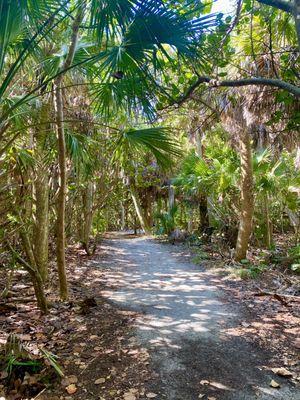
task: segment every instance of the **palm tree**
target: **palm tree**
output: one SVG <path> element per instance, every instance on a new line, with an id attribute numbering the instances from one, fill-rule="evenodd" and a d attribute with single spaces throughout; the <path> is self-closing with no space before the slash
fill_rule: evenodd
<path id="1" fill-rule="evenodd" d="M 125 131 L 120 134 L 115 147 L 113 160 L 118 162 L 127 177 L 128 185 L 137 216 L 141 226 L 145 233 L 150 234 L 151 232 L 151 227 L 144 211 L 142 208 L 137 189 L 135 179 L 131 176 L 135 174 L 135 169 L 134 160 L 136 160 L 136 155 L 147 152 L 154 156 L 158 165 L 164 170 L 171 168 L 174 159 L 182 154 L 179 143 L 171 137 L 169 128 L 161 127 L 155 127 L 151 128 L 139 129 L 134 130 L 132 129 Z M 127 173 L 131 170 L 133 174 Z"/>
<path id="2" fill-rule="evenodd" d="M 57 206 L 57 260 L 61 298 L 66 299 L 68 295 L 67 281 L 65 269 L 65 207 L 67 190 L 65 130 L 63 84 L 75 69 L 85 71 L 87 85 L 92 83 L 92 95 L 97 106 L 96 111 L 103 117 L 108 117 L 111 113 L 126 109 L 130 115 L 132 111 L 153 117 L 156 103 L 155 93 L 161 91 L 158 78 L 164 71 L 163 59 L 176 60 L 178 56 L 187 59 L 195 56 L 201 35 L 206 28 L 214 24 L 212 17 L 196 18 L 181 8 L 173 8 L 161 1 L 122 0 L 101 2 L 94 0 L 79 1 L 61 0 L 18 0 L 14 2 L 2 0 L 0 4 L 0 73 L 2 80 L 0 87 L 0 134 L 4 144 L 0 151 L 5 152 L 21 133 L 26 122 L 27 106 L 50 90 L 54 82 L 55 106 L 55 123 L 58 141 L 59 187 Z M 163 157 L 172 147 L 160 130 L 152 130 L 152 137 L 148 135 L 146 145 L 163 164 Z M 42 47 L 46 42 L 51 43 L 53 51 L 43 56 Z M 21 90 L 16 91 L 15 84 L 21 78 Z M 63 51 L 58 51 L 66 42 L 70 44 Z M 133 141 L 134 134 L 127 133 L 127 138 Z M 23 79 L 24 70 L 31 80 Z M 81 39 L 83 35 L 87 46 L 83 45 Z"/>

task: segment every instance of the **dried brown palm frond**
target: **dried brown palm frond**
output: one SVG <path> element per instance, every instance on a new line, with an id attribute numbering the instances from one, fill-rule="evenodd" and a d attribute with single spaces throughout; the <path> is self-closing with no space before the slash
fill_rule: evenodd
<path id="1" fill-rule="evenodd" d="M 221 99 L 223 110 L 221 117 L 222 122 L 228 131 L 235 133 L 242 129 L 248 129 L 251 133 L 255 147 L 262 147 L 271 146 L 276 150 L 280 151 L 285 148 L 291 151 L 299 145 L 300 137 L 300 126 L 289 126 L 294 114 L 300 111 L 300 101 L 296 99 L 292 101 L 283 102 L 279 102 L 277 97 L 279 93 L 278 89 L 262 86 L 249 86 L 242 88 L 233 88 L 227 91 L 225 96 Z M 255 62 L 246 61 L 244 67 L 251 72 L 258 72 L 260 76 L 269 77 L 273 78 L 278 76 L 279 60 L 274 56 L 269 54 L 260 56 Z M 271 118 L 276 115 L 280 115 L 280 118 Z"/>

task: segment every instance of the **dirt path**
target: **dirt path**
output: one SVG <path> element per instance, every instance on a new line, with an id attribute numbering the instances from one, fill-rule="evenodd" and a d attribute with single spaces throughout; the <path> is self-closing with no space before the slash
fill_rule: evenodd
<path id="1" fill-rule="evenodd" d="M 143 237 L 131 239 L 117 235 L 105 240 L 103 245 L 111 255 L 98 263 L 98 267 L 107 269 L 105 276 L 107 287 L 102 293 L 104 297 L 124 308 L 140 312 L 140 316 L 137 320 L 135 329 L 137 342 L 143 347 L 147 348 L 151 355 L 150 367 L 157 372 L 156 382 L 150 382 L 150 389 L 157 394 L 157 399 L 180 400 L 195 400 L 201 398 L 206 399 L 213 395 L 217 400 L 270 399 L 295 400 L 300 399 L 300 390 L 296 388 L 287 380 L 277 377 L 266 367 L 270 367 L 269 354 L 242 338 L 234 335 L 234 327 L 240 325 L 243 318 L 243 310 L 242 306 L 232 304 L 224 301 L 224 294 L 219 287 L 219 278 L 184 259 L 177 246 L 164 245 Z M 282 386 L 278 389 L 274 389 L 269 386 L 271 379 L 275 379 Z"/>

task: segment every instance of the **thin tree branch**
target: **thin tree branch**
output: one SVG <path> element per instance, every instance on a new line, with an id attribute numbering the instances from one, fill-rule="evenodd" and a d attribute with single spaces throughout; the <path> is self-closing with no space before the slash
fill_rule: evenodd
<path id="1" fill-rule="evenodd" d="M 207 76 L 199 76 L 197 80 L 184 94 L 173 101 L 172 104 L 175 105 L 175 104 L 180 105 L 190 98 L 194 91 L 202 84 L 207 83 L 211 88 L 226 87 L 240 87 L 244 86 L 255 85 L 270 86 L 285 90 L 299 98 L 300 98 L 300 88 L 294 85 L 284 81 L 277 79 L 258 77 L 249 78 L 233 80 L 216 80 L 211 77 Z"/>
<path id="2" fill-rule="evenodd" d="M 229 27 L 221 43 L 221 47 L 223 47 L 223 45 L 227 38 L 231 33 L 234 29 L 238 23 L 240 18 L 242 7 L 243 0 L 237 0 L 237 4 L 236 13 L 235 17 L 232 23 Z"/>
<path id="3" fill-rule="evenodd" d="M 290 13 L 294 12 L 293 11 L 293 2 L 291 2 L 283 0 L 257 0 L 258 2 L 281 10 Z"/>
<path id="4" fill-rule="evenodd" d="M 253 62 L 255 66 L 255 75 L 259 74 L 258 73 L 258 67 L 255 52 L 253 40 L 253 14 L 254 4 L 254 0 L 253 0 L 251 4 L 252 4 L 252 8 L 250 20 L 250 39 L 251 49 L 251 53 L 253 60 Z"/>
<path id="5" fill-rule="evenodd" d="M 57 120 L 49 120 L 42 123 L 37 123 L 28 125 L 24 125 L 22 128 L 15 130 L 9 133 L 14 135 L 11 139 L 4 144 L 2 148 L 0 148 L 0 157 L 2 156 L 9 147 L 17 138 L 19 136 L 27 129 L 30 128 L 34 128 L 38 126 L 41 126 L 49 124 L 55 124 Z M 65 119 L 61 122 L 68 123 L 83 123 L 85 122 L 95 126 L 98 126 L 110 129 L 114 131 L 120 132 L 121 130 L 115 127 L 106 124 L 94 122 L 95 121 L 90 121 L 82 119 Z M 50 132 L 53 129 L 49 129 Z"/>
<path id="6" fill-rule="evenodd" d="M 33 267 L 24 259 L 21 256 L 11 245 L 7 239 L 6 238 L 5 242 L 7 249 L 15 256 L 17 260 L 28 272 L 33 274 L 37 274 L 37 270 Z"/>
<path id="7" fill-rule="evenodd" d="M 4 135 L 4 134 L 8 128 L 10 124 L 7 122 L 6 124 L 2 125 L 2 127 L 0 129 L 0 141 L 1 141 Z"/>

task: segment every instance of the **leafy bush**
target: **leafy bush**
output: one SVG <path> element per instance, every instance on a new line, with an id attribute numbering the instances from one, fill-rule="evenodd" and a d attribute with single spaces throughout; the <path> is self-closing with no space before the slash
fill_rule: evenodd
<path id="1" fill-rule="evenodd" d="M 157 234 L 164 234 L 168 235 L 174 230 L 176 226 L 175 221 L 175 217 L 178 210 L 177 206 L 174 206 L 166 212 L 158 213 L 155 216 L 158 222 L 158 225 Z"/>

